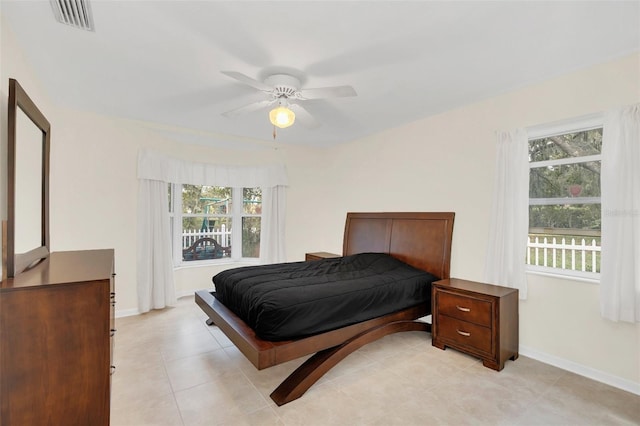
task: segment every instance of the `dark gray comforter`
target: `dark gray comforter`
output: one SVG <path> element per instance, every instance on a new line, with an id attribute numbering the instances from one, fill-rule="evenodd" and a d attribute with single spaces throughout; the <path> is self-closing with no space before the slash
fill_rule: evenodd
<path id="1" fill-rule="evenodd" d="M 215 297 L 247 323 L 261 339 L 274 341 L 285 340 L 307 336 L 335 329 L 398 311 L 422 303 L 431 304 L 431 283 L 439 278 L 404 263 L 387 254 L 377 253 L 363 253 L 355 255 L 309 262 L 298 262 L 236 268 L 224 271 L 214 276 Z"/>

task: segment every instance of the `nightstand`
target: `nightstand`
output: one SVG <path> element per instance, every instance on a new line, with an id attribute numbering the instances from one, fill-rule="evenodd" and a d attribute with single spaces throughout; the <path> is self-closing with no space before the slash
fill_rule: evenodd
<path id="1" fill-rule="evenodd" d="M 311 253 L 306 253 L 305 256 L 305 261 L 314 261 L 323 259 L 328 258 L 332 258 L 341 257 L 341 255 L 332 253 L 324 252 L 315 252 Z"/>
<path id="2" fill-rule="evenodd" d="M 518 311 L 518 290 L 511 288 L 453 278 L 434 282 L 432 286 L 432 345 L 444 350 L 446 346 L 481 358 L 484 366 L 498 371 L 502 370 L 507 359 L 518 359 L 518 330 L 519 326 Z"/>

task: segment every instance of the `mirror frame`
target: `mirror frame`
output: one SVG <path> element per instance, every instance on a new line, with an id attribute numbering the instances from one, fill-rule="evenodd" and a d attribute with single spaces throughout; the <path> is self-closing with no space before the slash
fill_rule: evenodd
<path id="1" fill-rule="evenodd" d="M 16 80 L 9 78 L 8 123 L 8 220 L 6 234 L 6 260 L 5 269 L 7 278 L 12 278 L 48 256 L 50 244 L 49 227 L 49 171 L 50 143 L 50 123 Z M 16 138 L 16 125 L 18 108 L 25 114 L 42 133 L 42 161 L 41 210 L 41 245 L 30 250 L 25 253 L 15 254 L 16 186 L 16 150 L 18 142 Z"/>

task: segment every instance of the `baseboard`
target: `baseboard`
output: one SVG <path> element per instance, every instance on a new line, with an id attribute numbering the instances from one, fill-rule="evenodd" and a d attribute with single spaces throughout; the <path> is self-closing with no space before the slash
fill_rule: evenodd
<path id="1" fill-rule="evenodd" d="M 185 290 L 177 293 L 176 294 L 176 298 L 179 299 L 186 296 L 194 296 L 196 290 Z"/>
<path id="2" fill-rule="evenodd" d="M 609 385 L 640 396 L 640 384 L 629 380 L 618 377 L 602 371 L 598 370 L 558 357 L 520 345 L 519 348 L 519 354 L 557 367 L 571 372 Z"/>
<path id="3" fill-rule="evenodd" d="M 131 309 L 117 310 L 116 309 L 115 316 L 116 318 L 120 318 L 125 317 L 139 315 L 140 311 L 136 308 Z M 176 298 L 179 299 L 183 297 L 189 296 L 193 296 L 195 292 L 194 290 L 186 290 L 188 291 L 183 291 L 176 294 Z"/>
<path id="4" fill-rule="evenodd" d="M 134 308 L 135 309 L 116 310 L 115 313 L 115 317 L 118 318 L 126 317 L 130 316 L 139 315 L 140 313 L 138 309 Z"/>

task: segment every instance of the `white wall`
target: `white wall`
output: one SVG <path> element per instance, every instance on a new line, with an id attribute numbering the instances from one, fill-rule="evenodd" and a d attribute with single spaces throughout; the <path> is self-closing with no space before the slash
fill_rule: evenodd
<path id="1" fill-rule="evenodd" d="M 537 125 L 589 114 L 640 101 L 640 56 L 636 54 L 615 61 L 548 81 L 390 130 L 329 150 L 330 161 L 324 180 L 330 191 L 331 203 L 324 204 L 317 215 L 325 219 L 305 235 L 311 241 L 328 241 L 330 245 L 313 247 L 316 250 L 340 251 L 345 211 L 452 211 L 456 213 L 452 253 L 452 276 L 480 281 L 483 276 L 495 163 L 495 131 Z M 598 286 L 582 282 L 529 275 L 529 299 L 520 303 L 520 342 L 525 353 L 567 366 L 578 364 L 602 378 L 640 392 L 640 324 L 614 323 L 601 319 L 598 306 Z"/>
<path id="2" fill-rule="evenodd" d="M 323 150 L 290 146 L 279 149 L 262 145 L 240 150 L 175 143 L 136 123 L 59 108 L 47 99 L 7 29 L 2 24 L 1 79 L 2 123 L 6 123 L 7 77 L 17 78 L 52 123 L 51 179 L 51 238 L 54 251 L 112 247 L 116 250 L 118 309 L 120 313 L 135 311 L 137 304 L 135 283 L 136 223 L 136 156 L 140 147 L 151 147 L 182 159 L 229 164 L 258 164 L 279 161 L 287 165 L 290 182 L 287 213 L 287 259 L 300 260 L 306 251 L 341 251 L 346 211 L 456 211 L 452 259 L 452 276 L 478 280 L 482 278 L 494 168 L 494 131 L 557 121 L 640 101 L 640 55 L 635 55 L 539 84 L 364 138 L 345 145 Z M 529 300 L 520 303 L 520 340 L 522 348 L 537 356 L 577 365 L 626 384 L 640 385 L 640 325 L 617 324 L 602 320 L 598 313 L 597 285 L 530 275 Z M 210 267 L 176 270 L 177 291 L 182 293 L 209 286 L 211 276 L 221 268 Z M 2 217 L 6 218 L 6 160 L 2 160 L 0 186 Z M 3 130 L 2 155 L 6 159 L 6 136 Z"/>
<path id="3" fill-rule="evenodd" d="M 54 110 L 46 94 L 40 86 L 39 81 L 33 73 L 15 42 L 13 35 L 9 30 L 7 25 L 3 25 L 2 16 L 0 14 L 0 220 L 7 220 L 7 174 L 8 136 L 7 127 L 8 119 L 7 115 L 9 78 L 15 78 L 31 98 L 35 100 L 36 105 L 48 119 Z M 0 272 L 2 267 L 0 264 Z"/>

